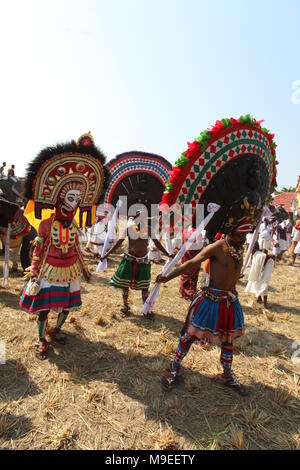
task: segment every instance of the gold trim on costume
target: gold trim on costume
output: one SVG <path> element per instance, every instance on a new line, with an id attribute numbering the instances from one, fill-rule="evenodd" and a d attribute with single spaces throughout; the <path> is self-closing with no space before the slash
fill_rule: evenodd
<path id="1" fill-rule="evenodd" d="M 49 265 L 46 261 L 41 277 L 51 283 L 70 283 L 80 277 L 82 273 L 80 263 L 78 260 L 74 264 L 68 267 L 61 267 Z"/>

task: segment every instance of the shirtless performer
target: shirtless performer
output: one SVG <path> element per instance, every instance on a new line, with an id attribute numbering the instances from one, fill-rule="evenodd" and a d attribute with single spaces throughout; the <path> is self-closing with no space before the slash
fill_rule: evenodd
<path id="1" fill-rule="evenodd" d="M 103 259 L 107 258 L 110 254 L 117 250 L 128 236 L 128 248 L 125 252 L 122 260 L 117 270 L 110 281 L 111 286 L 122 289 L 123 293 L 123 306 L 120 313 L 125 317 L 130 315 L 129 300 L 129 288 L 142 291 L 142 299 L 144 304 L 148 296 L 151 277 L 151 264 L 148 259 L 148 242 L 151 238 L 150 234 L 151 232 L 150 227 L 146 221 L 141 222 L 141 230 L 134 220 L 140 213 L 138 212 L 135 217 L 130 218 L 127 228 L 119 239 L 106 254 Z M 157 248 L 168 257 L 173 257 L 165 249 L 158 239 L 152 239 Z M 153 312 L 149 312 L 146 317 L 152 320 L 153 316 Z M 130 236 L 135 232 L 140 234 L 138 238 Z"/>
<path id="2" fill-rule="evenodd" d="M 210 260 L 210 286 L 202 288 L 191 304 L 181 335 L 178 348 L 173 361 L 165 371 L 162 381 L 163 390 L 171 390 L 176 382 L 181 363 L 195 340 L 205 339 L 211 342 L 221 342 L 221 356 L 220 361 L 224 371 L 220 378 L 222 383 L 244 396 L 248 394 L 245 388 L 238 380 L 231 369 L 233 356 L 233 339 L 244 334 L 244 319 L 242 310 L 236 290 L 236 283 L 240 277 L 243 261 L 243 245 L 246 240 L 246 234 L 251 231 L 252 225 L 243 223 L 230 234 L 203 249 L 197 256 L 175 269 L 169 274 L 165 276 L 159 275 L 155 282 L 165 283 L 196 268 L 203 262 L 208 259 Z"/>

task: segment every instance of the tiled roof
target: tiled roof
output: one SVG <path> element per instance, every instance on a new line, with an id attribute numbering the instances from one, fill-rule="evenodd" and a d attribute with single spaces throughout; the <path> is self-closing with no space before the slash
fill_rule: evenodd
<path id="1" fill-rule="evenodd" d="M 292 211 L 292 203 L 294 199 L 295 201 L 297 197 L 297 193 L 295 192 L 286 192 L 278 195 L 273 198 L 272 203 L 274 205 L 279 206 L 279 205 L 284 207 L 288 212 Z"/>

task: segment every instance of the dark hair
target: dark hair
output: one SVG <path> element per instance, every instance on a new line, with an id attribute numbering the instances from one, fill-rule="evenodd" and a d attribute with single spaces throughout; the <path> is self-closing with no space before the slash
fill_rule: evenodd
<path id="1" fill-rule="evenodd" d="M 253 252 L 259 251 L 260 249 L 258 241 L 256 241 L 254 245 Z"/>

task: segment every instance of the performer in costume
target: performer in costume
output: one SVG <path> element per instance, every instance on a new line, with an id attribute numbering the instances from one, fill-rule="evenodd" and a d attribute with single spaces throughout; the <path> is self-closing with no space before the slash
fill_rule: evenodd
<path id="1" fill-rule="evenodd" d="M 146 213 L 142 217 L 142 223 L 136 223 L 137 217 L 141 217 L 141 213 L 137 211 L 132 217 L 128 219 L 127 227 L 121 235 L 119 239 L 106 254 L 105 258 L 118 249 L 127 237 L 129 245 L 118 268 L 110 282 L 111 285 L 122 290 L 123 294 L 123 306 L 120 313 L 124 316 L 130 315 L 129 300 L 129 289 L 141 290 L 143 302 L 148 298 L 151 275 L 151 265 L 148 258 L 148 243 L 151 239 L 158 250 L 169 256 L 167 252 L 157 238 L 152 239 L 149 225 L 152 205 L 158 205 L 161 200 L 170 171 L 172 167 L 168 161 L 159 155 L 137 151 L 121 153 L 108 163 L 110 178 L 104 201 L 108 204 L 116 205 L 120 197 L 126 196 L 128 209 L 135 204 L 141 204 Z M 149 314 L 147 318 L 152 318 L 154 314 Z M 139 236 L 132 236 L 135 232 Z"/>
<path id="2" fill-rule="evenodd" d="M 126 238 L 128 238 L 128 248 L 124 253 L 123 258 L 117 270 L 110 281 L 110 285 L 117 288 L 122 289 L 123 306 L 120 313 L 124 316 L 131 315 L 129 304 L 129 289 L 141 290 L 143 304 L 147 300 L 149 293 L 149 288 L 151 280 L 151 264 L 148 258 L 148 244 L 151 237 L 151 228 L 148 224 L 148 218 L 144 218 L 139 225 L 135 219 L 142 214 L 138 212 L 135 217 L 129 218 L 127 228 L 120 238 L 110 250 L 106 254 L 103 259 L 108 257 L 112 253 L 118 249 Z M 172 257 L 161 244 L 157 238 L 151 239 L 156 247 L 168 257 Z M 153 319 L 153 312 L 149 312 L 146 316 L 150 319 Z"/>
<path id="3" fill-rule="evenodd" d="M 104 189 L 104 184 L 108 179 L 108 170 L 104 167 L 105 157 L 95 145 L 90 133 L 82 136 L 77 143 L 74 141 L 54 147 L 43 149 L 28 167 L 26 183 L 26 196 L 29 200 L 25 212 L 29 220 L 39 219 L 38 235 L 35 242 L 32 265 L 29 269 L 30 280 L 25 287 L 19 304 L 30 313 L 38 315 L 38 332 L 39 340 L 36 346 L 37 357 L 44 359 L 49 345 L 46 336 L 47 332 L 52 339 L 64 344 L 67 336 L 62 332 L 62 327 L 66 320 L 70 310 L 81 306 L 80 281 L 82 273 L 87 281 L 91 276 L 85 264 L 79 245 L 77 226 L 74 217 L 79 209 L 79 227 L 88 226 L 94 224 L 96 206 Z M 59 310 L 56 326 L 53 330 L 47 329 L 48 314 L 51 309 Z M 52 212 L 49 218 L 49 208 Z"/>
<path id="4" fill-rule="evenodd" d="M 243 246 L 247 235 L 260 220 L 264 203 L 268 201 L 276 185 L 276 164 L 274 136 L 251 116 L 247 115 L 237 120 L 232 118 L 218 121 L 214 127 L 203 132 L 189 147 L 175 164 L 161 204 L 171 206 L 177 203 L 183 205 L 188 203 L 192 205 L 196 216 L 196 204 L 204 204 L 204 214 L 208 214 L 208 203 L 215 203 L 221 206 L 206 227 L 209 239 L 213 238 L 218 231 L 226 236 L 206 247 L 196 256 L 165 276 L 159 275 L 156 281 L 164 283 L 198 266 L 206 260 L 210 259 L 210 285 L 201 289 L 191 304 L 173 362 L 166 368 L 162 381 L 163 390 L 171 390 L 175 384 L 180 370 L 180 365 L 194 341 L 204 338 L 212 342 L 220 341 L 221 345 L 221 356 L 220 360 L 224 373 L 220 376 L 221 383 L 243 395 L 249 394 L 232 371 L 233 347 L 233 340 L 244 333 L 244 320 L 236 289 L 236 283 L 240 277 L 243 261 Z"/>

